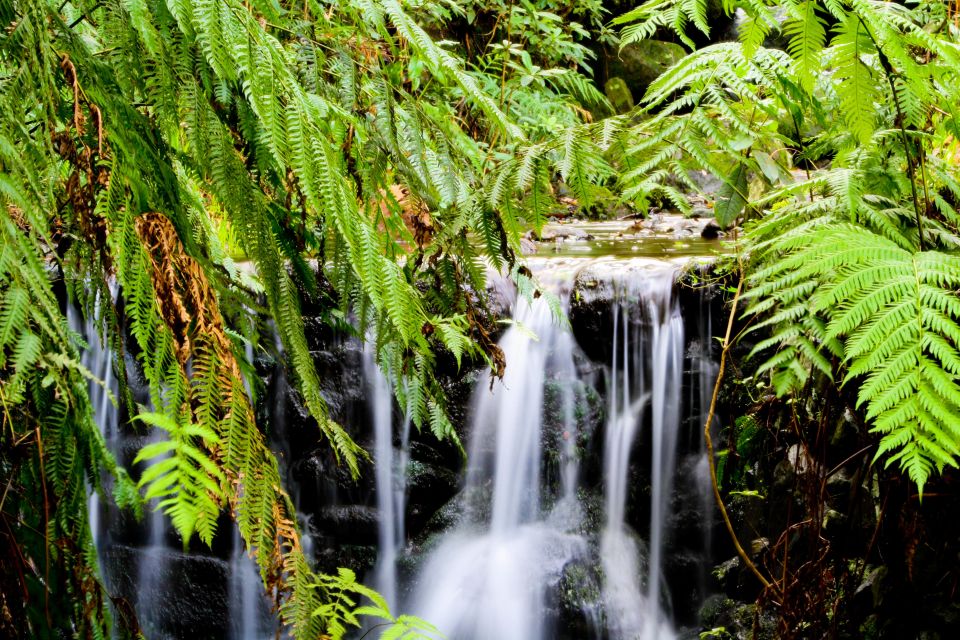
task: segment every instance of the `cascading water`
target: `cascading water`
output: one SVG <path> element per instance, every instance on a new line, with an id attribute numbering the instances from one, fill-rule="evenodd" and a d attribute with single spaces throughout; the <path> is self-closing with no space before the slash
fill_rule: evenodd
<path id="1" fill-rule="evenodd" d="M 256 563 L 248 554 L 238 528 L 232 525 L 232 551 L 229 566 L 229 586 L 228 593 L 231 616 L 230 637 L 234 640 L 265 640 L 275 635 L 275 623 L 270 615 L 270 609 Z M 245 347 L 247 362 L 254 362 L 254 346 L 248 342 Z M 244 384 L 251 402 L 255 401 L 254 395 L 249 383 L 246 379 Z M 271 417 L 275 420 L 282 420 L 282 412 L 275 411 Z"/>
<path id="2" fill-rule="evenodd" d="M 609 409 L 604 459 L 607 519 L 601 542 L 601 554 L 605 578 L 603 590 L 610 632 L 613 638 L 626 640 L 641 637 L 652 640 L 674 637 L 661 610 L 661 584 L 664 537 L 679 426 L 684 340 L 683 323 L 673 292 L 676 275 L 674 269 L 658 267 L 645 278 L 622 284 L 619 300 L 614 306 L 613 359 L 610 374 Z M 646 571 L 642 570 L 637 545 L 628 532 L 625 515 L 631 452 L 648 411 L 651 431 L 651 493 L 649 537 Z M 646 594 L 642 591 L 640 577 L 646 572 Z"/>
<path id="3" fill-rule="evenodd" d="M 688 401 L 696 410 L 693 414 L 691 441 L 699 444 L 693 457 L 692 471 L 696 486 L 699 490 L 699 507 L 701 520 L 702 556 L 709 559 L 713 555 L 712 523 L 715 506 L 708 459 L 703 433 L 709 413 L 713 390 L 719 370 L 719 364 L 714 358 L 712 352 L 713 334 L 712 315 L 709 304 L 702 296 L 699 302 L 696 325 L 698 338 L 695 353 L 691 354 L 693 379 L 690 385 L 690 397 Z M 701 563 L 698 579 L 698 589 L 701 600 L 707 597 L 707 563 Z M 714 415 L 710 427 L 713 438 L 717 436 L 718 420 Z"/>
<path id="4" fill-rule="evenodd" d="M 166 517 L 158 507 L 156 498 L 150 502 L 147 508 L 147 534 L 146 547 L 143 551 L 137 571 L 137 612 L 144 627 L 149 631 L 156 633 L 161 624 L 164 613 L 162 604 L 167 596 L 163 592 L 167 585 L 167 577 L 165 569 L 168 566 L 172 550 L 167 547 L 165 539 L 166 531 Z M 159 442 L 162 435 L 156 430 L 149 436 L 149 443 Z"/>
<path id="5" fill-rule="evenodd" d="M 67 314 L 68 324 L 72 330 L 81 335 L 88 346 L 81 355 L 81 363 L 94 377 L 89 383 L 89 390 L 94 418 L 109 449 L 113 450 L 113 442 L 117 434 L 119 416 L 114 401 L 119 394 L 119 385 L 113 370 L 113 351 L 102 343 L 93 320 L 84 321 L 78 311 L 72 304 L 67 304 Z M 99 550 L 100 544 L 100 507 L 98 495 L 91 487 L 89 491 L 88 504 L 88 521 L 94 542 Z"/>
<path id="6" fill-rule="evenodd" d="M 545 606 L 546 589 L 556 584 L 566 563 L 586 552 L 586 541 L 574 531 L 580 518 L 576 505 L 560 498 L 549 512 L 542 511 L 541 472 L 544 436 L 542 432 L 545 373 L 560 361 L 559 369 L 569 375 L 573 370 L 571 337 L 554 324 L 547 302 L 539 298 L 531 305 L 523 300 L 517 301 L 513 324 L 499 343 L 511 362 L 502 381 L 491 391 L 485 382 L 479 383 L 476 391 L 468 475 L 463 497 L 471 503 L 467 522 L 446 535 L 424 565 L 413 603 L 413 611 L 437 626 L 448 637 L 460 640 L 534 640 L 547 637 L 553 621 Z M 573 500 L 576 475 L 575 457 L 570 450 L 563 475 L 564 495 Z M 562 437 L 569 442 L 576 441 L 570 425 Z"/>
<path id="7" fill-rule="evenodd" d="M 255 563 L 246 553 L 244 545 L 238 529 L 233 527 L 233 549 L 230 565 L 230 580 L 229 591 L 231 615 L 231 639 L 236 640 L 264 640 L 273 636 L 269 623 L 269 610 L 266 606 L 263 585 Z"/>
<path id="8" fill-rule="evenodd" d="M 545 299 L 515 301 L 513 321 L 500 342 L 508 362 L 505 378 L 491 389 L 485 376 L 475 386 L 470 416 L 467 473 L 461 494 L 439 510 L 457 490 L 454 453 L 438 454 L 424 436 L 417 436 L 410 485 L 414 503 L 406 509 L 409 425 L 397 415 L 389 380 L 378 368 L 370 352 L 350 346 L 341 366 L 346 383 L 332 382 L 333 400 L 349 425 L 369 425 L 373 438 L 374 486 L 379 518 L 374 524 L 366 486 L 341 488 L 331 479 L 332 491 L 303 492 L 304 504 L 315 525 L 303 521 L 305 548 L 315 533 L 319 561 L 347 559 L 354 548 L 368 554 L 353 567 L 362 572 L 375 542 L 377 558 L 368 579 L 396 612 L 411 612 L 438 626 L 450 640 L 544 640 L 592 638 L 599 640 L 669 640 L 681 634 L 673 628 L 691 624 L 707 583 L 696 584 L 696 569 L 688 560 L 709 547 L 709 527 L 681 525 L 681 513 L 703 512 L 703 523 L 712 518 L 709 478 L 700 474 L 703 458 L 700 435 L 716 369 L 711 353 L 709 310 L 701 310 L 685 341 L 673 263 L 640 261 L 582 278 L 549 264 L 539 280 L 553 280 L 574 312 L 603 320 L 575 321 L 576 334 L 555 320 Z M 214 576 L 223 587 L 210 637 L 238 640 L 266 640 L 278 630 L 256 568 L 236 533 L 227 534 L 211 553 L 185 554 L 168 546 L 165 517 L 151 512 L 134 533 L 116 529 L 114 575 L 122 575 L 145 629 L 158 638 L 184 638 L 189 628 L 167 603 L 182 600 L 183 576 Z M 281 374 L 273 373 L 257 406 L 297 506 L 305 484 L 329 478 L 320 455 L 300 450 L 309 433 Z M 367 528 L 342 529 L 321 507 L 334 502 L 362 507 Z M 92 327 L 81 330 L 92 346 L 83 361 L 98 377 L 110 380 L 109 353 L 97 352 Z M 116 432 L 116 412 L 104 396 L 94 395 L 95 410 L 109 437 Z M 420 559 L 418 577 L 408 585 L 397 563 Z M 125 452 L 143 444 L 142 437 L 124 431 Z M 579 275 L 597 261 L 573 261 Z M 330 554 L 335 544 L 347 550 L 341 557 Z M 684 310 L 697 314 L 683 297 Z"/>
<path id="9" fill-rule="evenodd" d="M 374 458 L 375 464 L 375 484 L 379 517 L 378 524 L 378 558 L 375 573 L 375 587 L 393 610 L 397 605 L 397 560 L 405 540 L 404 521 L 406 488 L 405 481 L 408 460 L 409 420 L 404 419 L 399 454 L 395 453 L 393 445 L 393 397 L 390 382 L 380 369 L 368 348 L 364 353 L 364 372 L 371 400 L 375 442 Z"/>

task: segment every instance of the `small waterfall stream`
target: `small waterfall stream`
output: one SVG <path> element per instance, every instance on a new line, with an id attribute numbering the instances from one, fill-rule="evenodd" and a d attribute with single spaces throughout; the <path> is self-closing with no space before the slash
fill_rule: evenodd
<path id="1" fill-rule="evenodd" d="M 558 322 L 544 296 L 530 301 L 517 296 L 510 323 L 499 342 L 508 362 L 504 379 L 491 386 L 484 374 L 475 381 L 467 415 L 467 466 L 459 487 L 454 476 L 446 497 L 420 512 L 425 491 L 435 491 L 438 475 L 406 477 L 449 463 L 438 460 L 427 434 L 411 434 L 411 424 L 395 404 L 389 372 L 380 371 L 370 347 L 338 342 L 328 360 L 344 373 L 333 398 L 358 434 L 369 434 L 374 472 L 361 484 L 338 484 L 319 444 L 311 453 L 302 451 L 313 426 L 304 422 L 278 362 L 256 404 L 299 511 L 305 548 L 316 546 L 318 557 L 340 559 L 338 548 L 376 550 L 358 570 L 385 597 L 394 613 L 412 613 L 436 625 L 451 640 L 673 640 L 684 633 L 707 590 L 706 574 L 691 588 L 686 576 L 679 591 L 671 559 L 679 544 L 684 552 L 709 554 L 712 500 L 700 436 L 717 366 L 711 354 L 710 309 L 682 307 L 699 317 L 685 318 L 675 283 L 677 266 L 659 261 L 603 280 L 612 289 L 590 312 L 604 330 L 585 333 Z M 152 510 L 135 529 L 119 529 L 116 541 L 107 537 L 95 496 L 91 496 L 91 524 L 98 544 L 119 549 L 128 597 L 152 638 L 182 639 L 189 624 L 170 611 L 202 612 L 171 603 L 183 598 L 183 576 L 212 576 L 210 584 L 223 582 L 217 606 L 226 620 L 204 633 L 211 638 L 266 640 L 278 631 L 254 563 L 234 529 L 226 529 L 213 550 L 186 554 L 173 547 L 165 517 Z M 118 427 L 118 412 L 103 388 L 91 389 L 96 414 L 112 449 L 128 457 L 145 439 Z M 90 343 L 83 364 L 115 390 L 110 353 L 74 312 L 70 325 Z M 582 266 L 540 274 L 541 282 L 550 282 L 566 310 L 580 302 Z M 703 527 L 675 542 L 676 489 L 702 515 Z M 440 507 L 455 515 L 425 536 L 426 522 Z M 345 529 L 330 514 L 376 514 Z M 208 588 L 204 577 L 190 587 L 195 595 Z"/>
<path id="2" fill-rule="evenodd" d="M 602 465 L 604 524 L 600 532 L 582 528 L 582 507 L 578 499 L 580 468 L 576 439 L 577 344 L 572 335 L 555 324 L 544 301 L 516 302 L 513 323 L 500 342 L 509 364 L 505 378 L 490 391 L 483 382 L 475 390 L 467 482 L 462 496 L 472 508 L 467 522 L 448 533 L 429 555 L 418 581 L 413 611 L 437 624 L 449 637 L 465 640 L 495 638 L 534 640 L 557 637 L 552 592 L 569 566 L 593 564 L 601 569 L 600 602 L 582 602 L 581 613 L 592 636 L 619 640 L 669 640 L 675 637 L 663 564 L 671 517 L 671 499 L 684 404 L 685 330 L 675 289 L 677 268 L 669 263 L 661 263 L 616 283 L 612 315 L 612 360 L 607 371 L 607 411 Z M 545 462 L 544 387 L 549 382 L 559 386 L 559 410 L 563 423 L 559 459 L 561 490 L 555 493 L 546 483 Z M 640 448 L 649 461 L 649 519 L 645 530 L 634 530 L 628 512 L 636 482 L 631 472 Z M 693 385 L 704 384 L 712 369 L 694 359 L 690 365 L 700 373 Z"/>
<path id="3" fill-rule="evenodd" d="M 652 273 L 648 279 L 627 283 L 613 309 L 613 358 L 610 373 L 610 394 L 604 461 L 607 519 L 602 537 L 601 552 L 605 578 L 603 589 L 611 636 L 616 639 L 668 639 L 674 636 L 661 610 L 661 582 L 664 535 L 680 418 L 680 403 L 684 334 L 683 323 L 673 293 L 675 273 L 672 268 Z M 625 523 L 631 453 L 647 412 L 650 416 L 651 440 L 651 494 L 647 562 L 641 563 L 636 542 L 632 539 Z M 646 594 L 641 587 L 643 573 L 646 577 Z"/>
<path id="4" fill-rule="evenodd" d="M 502 382 L 490 390 L 486 379 L 477 384 L 466 487 L 462 495 L 468 502 L 468 521 L 447 534 L 430 555 L 419 579 L 411 610 L 438 626 L 448 637 L 466 640 L 534 640 L 547 637 L 553 621 L 545 608 L 545 591 L 559 580 L 562 569 L 570 560 L 585 553 L 586 541 L 575 532 L 580 514 L 573 503 L 576 457 L 568 452 L 564 475 L 564 496 L 548 510 L 542 508 L 545 497 L 541 490 L 542 425 L 545 372 L 558 359 L 567 375 L 572 371 L 571 339 L 554 324 L 548 305 L 541 299 L 531 304 L 518 300 L 513 322 L 500 343 L 511 363 Z M 575 441 L 575 434 L 565 431 L 567 443 Z"/>
<path id="5" fill-rule="evenodd" d="M 96 327 L 92 321 L 84 321 L 79 311 L 72 304 L 68 304 L 66 310 L 69 329 L 80 335 L 88 346 L 81 355 L 81 364 L 89 370 L 94 378 L 89 383 L 89 391 L 94 418 L 108 447 L 112 449 L 112 444 L 117 435 L 119 415 L 113 400 L 119 396 L 119 385 L 113 370 L 113 350 L 102 343 Z M 88 520 L 94 541 L 99 550 L 99 546 L 101 530 L 99 497 L 91 486 L 89 490 L 88 505 Z M 100 306 L 98 301 L 95 306 Z"/>
<path id="6" fill-rule="evenodd" d="M 375 484 L 379 517 L 378 526 L 378 556 L 375 574 L 375 587 L 394 611 L 398 605 L 397 567 L 398 556 L 405 542 L 404 522 L 405 518 L 406 495 L 405 478 L 409 454 L 408 450 L 410 421 L 404 417 L 399 452 L 395 451 L 393 444 L 393 393 L 389 379 L 382 373 L 368 347 L 364 352 L 363 367 L 369 393 L 374 433 Z"/>

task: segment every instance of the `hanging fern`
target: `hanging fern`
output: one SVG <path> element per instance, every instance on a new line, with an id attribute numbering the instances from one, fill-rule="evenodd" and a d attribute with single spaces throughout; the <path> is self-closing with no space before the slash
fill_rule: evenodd
<path id="1" fill-rule="evenodd" d="M 328 414 L 305 332 L 302 301 L 320 302 L 326 318 L 353 318 L 358 336 L 375 326 L 380 364 L 395 373 L 396 393 L 417 426 L 456 439 L 436 369 L 436 351 L 449 351 L 457 361 L 488 361 L 494 375 L 503 375 L 504 360 L 486 320 L 486 261 L 499 265 L 527 285 L 515 258 L 527 223 L 540 227 L 554 202 L 551 181 L 558 169 L 585 198 L 589 181 L 607 179 L 612 171 L 601 155 L 605 127 L 583 125 L 567 138 L 531 141 L 511 116 L 518 103 L 493 89 L 498 77 L 471 67 L 453 50 L 435 41 L 413 15 L 418 7 L 398 2 L 288 3 L 196 0 L 54 1 L 0 1 L 0 22 L 10 28 L 0 39 L 0 224 L 0 370 L 4 415 L 3 452 L 15 442 L 26 443 L 15 469 L 17 488 L 30 488 L 14 507 L 30 515 L 24 527 L 53 535 L 17 537 L 34 594 L 64 582 L 62 620 L 17 611 L 32 635 L 80 632 L 109 638 L 108 618 L 86 521 L 86 483 L 100 491 L 100 472 L 112 475 L 119 505 L 139 508 L 143 497 L 156 498 L 187 545 L 193 535 L 210 544 L 222 509 L 229 510 L 284 620 L 297 638 L 336 637 L 357 618 L 349 578 L 315 575 L 302 551 L 293 507 L 281 484 L 277 462 L 254 418 L 247 377 L 254 371 L 240 344 L 259 342 L 271 324 L 303 402 L 338 458 L 355 476 L 366 454 Z M 142 495 L 106 449 L 92 419 L 86 386 L 93 376 L 78 364 L 79 340 L 66 329 L 58 291 L 68 290 L 114 349 L 122 402 L 136 422 L 153 425 L 156 438 L 140 452 Z M 577 101 L 603 107 L 603 99 L 576 71 L 546 73 L 541 89 L 572 123 L 589 119 Z M 135 357 L 149 391 L 149 407 L 136 407 L 126 385 L 125 353 Z M 415 632 L 411 619 L 395 619 L 398 635 Z M 383 606 L 368 611 L 383 618 Z"/>

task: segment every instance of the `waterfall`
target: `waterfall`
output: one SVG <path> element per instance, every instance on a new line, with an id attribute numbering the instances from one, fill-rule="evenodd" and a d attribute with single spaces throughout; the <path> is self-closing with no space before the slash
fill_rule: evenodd
<path id="1" fill-rule="evenodd" d="M 709 413 L 713 390 L 719 370 L 719 364 L 712 355 L 713 337 L 712 315 L 709 304 L 701 296 L 697 318 L 698 340 L 698 350 L 693 356 L 693 373 L 696 377 L 691 385 L 695 403 L 697 410 L 694 414 L 696 420 L 693 425 L 693 441 L 698 443 L 694 473 L 696 485 L 699 490 L 702 533 L 702 553 L 705 561 L 713 556 L 712 527 L 716 506 L 712 488 L 708 457 L 703 432 Z M 700 571 L 699 582 L 700 597 L 705 600 L 707 594 L 707 562 L 702 562 Z M 718 419 L 714 415 L 710 427 L 712 436 L 717 437 Z"/>
<path id="2" fill-rule="evenodd" d="M 544 387 L 548 370 L 559 368 L 561 374 L 573 375 L 572 338 L 555 324 L 546 301 L 537 298 L 532 304 L 517 300 L 513 321 L 500 343 L 510 363 L 503 380 L 491 389 L 486 379 L 479 382 L 475 391 L 467 482 L 462 496 L 470 504 L 468 521 L 446 534 L 430 555 L 420 575 L 412 611 L 435 624 L 447 637 L 459 640 L 535 640 L 550 637 L 552 619 L 545 605 L 546 590 L 559 581 L 564 566 L 586 552 L 586 541 L 573 531 L 579 522 L 579 511 L 562 498 L 548 511 L 541 508 L 546 497 L 541 488 L 541 471 L 544 445 L 543 420 Z M 564 452 L 563 495 L 574 498 L 576 477 L 573 425 L 569 424 L 562 435 Z M 563 410 L 572 421 L 572 398 Z"/>
<path id="3" fill-rule="evenodd" d="M 397 606 L 397 562 L 400 550 L 404 544 L 405 480 L 408 460 L 409 420 L 405 419 L 403 423 L 400 453 L 395 455 L 393 443 L 393 397 L 390 382 L 380 369 L 369 348 L 364 351 L 364 373 L 371 401 L 375 443 L 374 449 L 375 483 L 378 511 L 378 556 L 375 574 L 375 587 L 394 611 Z"/>
<path id="4" fill-rule="evenodd" d="M 156 632 L 163 617 L 163 604 L 169 596 L 164 592 L 167 585 L 166 570 L 173 550 L 168 549 L 165 541 L 166 517 L 157 505 L 158 499 L 152 499 L 147 507 L 147 531 L 146 546 L 142 554 L 137 571 L 136 589 L 137 599 L 137 613 L 146 630 Z M 159 442 L 163 436 L 159 429 L 154 429 L 147 440 L 149 444 Z"/>
<path id="5" fill-rule="evenodd" d="M 117 434 L 119 415 L 113 400 L 119 395 L 119 385 L 113 370 L 113 353 L 109 346 L 103 344 L 94 322 L 91 318 L 85 321 L 73 304 L 67 304 L 66 313 L 69 328 L 82 337 L 87 346 L 81 355 L 81 363 L 95 378 L 89 382 L 88 390 L 94 418 L 109 449 L 113 449 L 113 441 Z M 93 487 L 88 487 L 88 521 L 94 543 L 99 552 L 101 544 L 100 510 L 99 499 Z M 99 300 L 95 305 L 95 309 L 99 309 Z"/>
<path id="6" fill-rule="evenodd" d="M 233 548 L 229 568 L 230 581 L 229 588 L 231 619 L 231 640 L 265 640 L 272 637 L 271 626 L 277 626 L 269 612 L 270 608 L 265 595 L 263 585 L 257 566 L 253 559 L 246 554 L 245 547 L 238 528 L 233 526 Z"/>
<path id="7" fill-rule="evenodd" d="M 267 599 L 256 562 L 247 554 L 244 542 L 236 524 L 231 522 L 230 527 L 232 531 L 232 550 L 229 565 L 229 580 L 228 591 L 230 618 L 230 639 L 235 640 L 265 640 L 273 636 L 270 628 L 277 625 L 270 614 L 270 604 Z M 245 342 L 245 359 L 250 363 L 254 363 L 254 350 L 252 342 Z M 244 379 L 245 391 L 253 404 L 256 400 L 249 381 Z M 282 420 L 282 412 L 273 411 L 272 420 Z"/>
<path id="8" fill-rule="evenodd" d="M 613 306 L 613 356 L 610 372 L 608 420 L 604 453 L 604 469 L 607 521 L 601 540 L 601 557 L 605 578 L 603 590 L 609 629 L 614 639 L 631 640 L 638 637 L 654 640 L 670 638 L 674 635 L 661 610 L 662 557 L 680 419 L 684 333 L 679 308 L 673 297 L 675 274 L 674 268 L 660 268 L 651 272 L 648 277 L 633 281 L 621 294 L 620 301 Z M 641 561 L 641 554 L 627 527 L 626 510 L 631 454 L 647 412 L 650 419 L 651 461 L 650 522 L 646 567 Z M 646 573 L 646 594 L 642 589 L 640 577 Z"/>
<path id="9" fill-rule="evenodd" d="M 571 309 L 577 334 L 556 318 L 545 297 L 514 300 L 512 320 L 499 342 L 508 362 L 504 379 L 492 385 L 485 375 L 475 382 L 468 414 L 467 467 L 459 494 L 454 495 L 455 453 L 431 446 L 428 433 L 418 437 L 413 458 L 433 475 L 417 476 L 416 496 L 431 492 L 405 522 L 411 427 L 393 400 L 391 372 L 379 370 L 372 349 L 337 351 L 323 363 L 350 383 L 332 386 L 336 405 L 351 426 L 367 425 L 372 438 L 373 478 L 378 513 L 377 530 L 362 528 L 362 541 L 341 534 L 340 523 L 326 519 L 320 508 L 337 500 L 364 508 L 363 526 L 370 527 L 370 496 L 365 486 L 340 487 L 315 460 L 307 422 L 293 405 L 281 364 L 267 375 L 266 393 L 255 402 L 297 509 L 307 557 L 315 544 L 322 562 L 342 543 L 346 567 L 369 568 L 368 583 L 383 594 L 394 613 L 412 613 L 436 625 L 450 640 L 551 640 L 574 637 L 595 640 L 672 640 L 688 632 L 707 587 L 688 558 L 709 555 L 712 502 L 701 436 L 717 367 L 711 352 L 710 310 L 701 304 L 698 317 L 686 318 L 690 340 L 686 340 L 673 263 L 619 263 L 581 275 L 593 261 L 571 262 L 538 273 Z M 234 640 L 265 640 L 277 634 L 277 622 L 257 569 L 234 527 L 209 552 L 180 553 L 162 514 L 155 511 L 108 543 L 93 494 L 90 519 L 98 545 L 136 608 L 146 631 L 159 638 L 186 638 L 198 621 L 211 620 L 209 636 Z M 117 439 L 117 412 L 104 388 L 96 384 L 90 394 L 99 423 L 112 449 L 129 451 L 144 444 L 144 437 L 124 432 L 124 447 Z M 90 343 L 82 362 L 110 388 L 116 388 L 109 350 L 101 346 L 92 325 L 83 326 L 74 310 L 70 325 Z M 210 613 L 191 606 L 203 589 L 212 594 Z M 397 562 L 417 560 L 417 575 L 408 582 Z M 315 492 L 304 491 L 303 481 L 318 483 Z M 684 311 L 698 312 L 683 295 Z M 377 542 L 375 564 L 367 549 Z M 315 541 L 307 514 L 313 514 Z"/>

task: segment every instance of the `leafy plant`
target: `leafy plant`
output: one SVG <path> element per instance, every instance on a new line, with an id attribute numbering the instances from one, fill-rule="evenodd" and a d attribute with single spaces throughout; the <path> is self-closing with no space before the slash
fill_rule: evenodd
<path id="1" fill-rule="evenodd" d="M 523 230 L 543 224 L 554 172 L 569 178 L 574 191 L 609 170 L 595 153 L 597 129 L 584 125 L 560 141 L 531 141 L 482 74 L 429 34 L 412 14 L 443 16 L 442 5 L 359 0 L 346 3 L 182 0 L 0 1 L 0 223 L 0 382 L 2 386 L 3 516 L 18 533 L 3 540 L 4 593 L 29 593 L 29 605 L 3 601 L 17 630 L 39 638 L 73 634 L 109 637 L 107 598 L 99 584 L 86 511 L 87 484 L 102 494 L 101 471 L 111 475 L 118 504 L 140 509 L 142 498 L 105 446 L 92 416 L 78 338 L 67 329 L 63 309 L 68 297 L 102 328 L 102 340 L 113 348 L 123 405 L 136 422 L 153 425 L 159 438 L 140 452 L 140 488 L 169 515 L 186 545 L 194 535 L 210 544 L 222 510 L 228 510 L 292 634 L 306 639 L 334 633 L 342 594 L 312 570 L 300 544 L 294 509 L 280 482 L 278 466 L 252 413 L 257 385 L 245 384 L 254 368 L 244 350 L 275 330 L 305 406 L 341 462 L 355 475 L 366 454 L 328 414 L 305 334 L 302 304 L 307 300 L 340 329 L 349 317 L 358 336 L 375 329 L 378 360 L 394 374 L 397 395 L 416 425 L 455 439 L 434 367 L 438 350 L 489 363 L 495 375 L 506 365 L 487 328 L 484 294 L 486 261 L 503 268 L 531 295 L 534 286 L 515 258 Z M 126 387 L 125 353 L 134 357 L 150 392 L 149 407 L 136 407 Z M 395 627 L 411 632 L 417 625 L 397 617 Z"/>
<path id="2" fill-rule="evenodd" d="M 715 200 L 716 221 L 726 228 L 744 220 L 750 307 L 755 329 L 771 332 L 753 350 L 767 355 L 758 372 L 769 373 L 778 395 L 801 394 L 819 379 L 857 387 L 857 399 L 874 431 L 881 435 L 877 456 L 904 469 L 921 491 L 933 470 L 957 465 L 960 437 L 955 420 L 958 320 L 954 264 L 958 243 L 958 186 L 954 158 L 958 129 L 955 109 L 958 61 L 955 31 L 941 3 L 921 2 L 910 8 L 893 2 L 781 2 L 787 18 L 781 25 L 773 18 L 774 3 L 730 1 L 724 4 L 726 12 L 741 11 L 746 17 L 738 42 L 714 44 L 692 52 L 652 84 L 640 107 L 652 117 L 627 130 L 629 170 L 622 175 L 625 192 L 644 204 L 657 195 L 688 211 L 680 187 L 696 189 L 689 172 L 705 169 L 725 181 Z M 689 23 L 706 32 L 701 4 L 656 0 L 618 19 L 624 25 L 623 42 L 652 36 L 657 29 L 671 28 L 693 49 L 684 31 Z M 765 48 L 762 43 L 777 30 L 786 38 L 786 51 Z"/>

